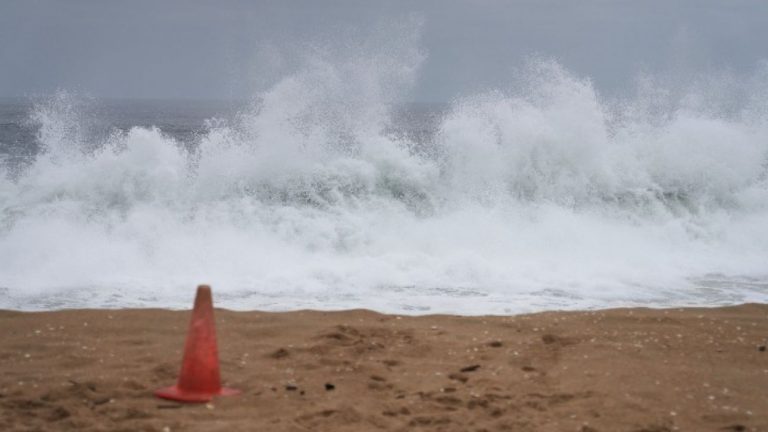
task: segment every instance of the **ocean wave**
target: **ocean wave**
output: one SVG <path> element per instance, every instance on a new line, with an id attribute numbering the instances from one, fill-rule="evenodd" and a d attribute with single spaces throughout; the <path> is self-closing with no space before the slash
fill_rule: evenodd
<path id="1" fill-rule="evenodd" d="M 335 62 L 313 57 L 305 69 L 285 77 L 230 121 L 211 121 L 205 131 L 186 143 L 155 127 L 135 127 L 97 136 L 87 133 L 88 122 L 73 96 L 63 93 L 35 107 L 29 118 L 38 125 L 39 152 L 21 168 L 4 161 L 0 192 L 0 283 L 8 292 L 0 307 L 46 307 L 43 298 L 79 289 L 100 293 L 75 300 L 73 305 L 127 304 L 171 305 L 196 282 L 212 282 L 228 295 L 230 308 L 370 307 L 388 310 L 453 311 L 472 313 L 507 311 L 510 302 L 537 297 L 535 304 L 566 308 L 569 302 L 585 307 L 644 302 L 656 304 L 694 302 L 708 273 L 765 280 L 768 257 L 768 121 L 764 69 L 746 84 L 754 89 L 736 104 L 732 94 L 712 95 L 693 84 L 686 92 L 673 92 L 645 83 L 633 97 L 606 101 L 587 79 L 577 77 L 552 60 L 533 60 L 509 88 L 459 98 L 449 105 L 421 138 L 396 131 L 393 94 L 407 94 L 423 54 L 412 48 L 371 57 L 354 56 Z M 765 299 L 768 295 L 759 282 L 744 290 L 725 284 L 722 295 L 705 298 Z"/>

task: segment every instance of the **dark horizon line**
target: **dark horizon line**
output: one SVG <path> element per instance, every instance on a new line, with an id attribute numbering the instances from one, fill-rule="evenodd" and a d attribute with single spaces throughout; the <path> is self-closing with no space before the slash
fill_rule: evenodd
<path id="1" fill-rule="evenodd" d="M 242 98 L 216 98 L 194 97 L 179 97 L 175 96 L 157 97 L 131 96 L 102 96 L 90 95 L 73 92 L 77 99 L 88 101 L 88 100 L 118 102 L 201 102 L 230 103 L 247 104 L 252 102 L 258 97 Z M 33 102 L 43 99 L 47 99 L 55 96 L 57 92 L 51 92 L 49 93 L 39 93 L 27 95 L 0 95 L 0 101 L 26 101 Z M 448 100 L 406 100 L 393 103 L 395 104 L 418 105 L 444 105 L 452 103 Z"/>

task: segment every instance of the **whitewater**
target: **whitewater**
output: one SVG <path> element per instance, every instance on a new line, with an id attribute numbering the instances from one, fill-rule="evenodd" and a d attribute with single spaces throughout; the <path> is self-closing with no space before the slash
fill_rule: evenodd
<path id="1" fill-rule="evenodd" d="M 588 78 L 575 75 L 553 60 L 533 59 L 510 79 L 510 86 L 462 96 L 429 115 L 420 135 L 403 129 L 398 102 L 407 100 L 423 56 L 418 50 L 384 52 L 330 60 L 318 54 L 259 94 L 230 119 L 209 119 L 202 132 L 181 140 L 157 126 L 117 128 L 97 136 L 87 133 L 88 120 L 74 96 L 63 92 L 35 104 L 26 121 L 35 124 L 38 149 L 28 160 L 0 159 L 0 308 L 28 310 L 68 308 L 187 307 L 196 283 L 213 284 L 221 308 L 267 310 L 368 308 L 393 313 L 505 314 L 550 309 L 583 309 L 622 306 L 717 305 L 768 301 L 768 66 L 743 80 L 709 76 L 675 87 L 647 77 L 627 96 L 604 97 Z"/>

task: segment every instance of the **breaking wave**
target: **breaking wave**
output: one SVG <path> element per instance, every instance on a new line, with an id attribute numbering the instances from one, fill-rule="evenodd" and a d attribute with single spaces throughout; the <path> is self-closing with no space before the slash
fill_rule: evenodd
<path id="1" fill-rule="evenodd" d="M 624 305 L 720 304 L 768 299 L 768 67 L 763 67 L 750 80 L 718 87 L 703 77 L 682 89 L 669 89 L 651 79 L 644 79 L 631 97 L 603 98 L 588 80 L 574 75 L 552 60 L 532 60 L 508 88 L 465 97 L 435 111 L 422 134 L 404 133 L 394 113 L 416 79 L 421 54 L 408 39 L 375 55 L 312 55 L 301 69 L 284 77 L 230 121 L 210 119 L 204 132 L 187 141 L 177 140 L 157 127 L 135 127 L 96 137 L 90 134 L 75 97 L 62 93 L 36 106 L 29 118 L 38 125 L 39 153 L 24 167 L 3 163 L 0 195 L 0 307 L 30 309 L 67 307 L 186 306 L 193 286 L 203 281 L 215 285 L 222 306 L 239 309 L 364 308 L 402 312 L 506 313 L 551 308 L 585 308 Z"/>

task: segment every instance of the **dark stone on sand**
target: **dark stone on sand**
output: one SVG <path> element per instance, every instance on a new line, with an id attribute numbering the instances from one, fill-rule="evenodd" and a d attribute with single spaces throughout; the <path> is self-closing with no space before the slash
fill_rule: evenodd
<path id="1" fill-rule="evenodd" d="M 766 350 L 766 346 L 764 345 L 762 345 L 758 347 L 758 350 L 761 352 L 765 352 Z"/>
<path id="2" fill-rule="evenodd" d="M 503 343 L 500 341 L 491 341 L 488 345 L 491 347 L 498 348 L 503 346 Z"/>
<path id="3" fill-rule="evenodd" d="M 93 405 L 98 406 L 98 405 L 102 405 L 109 402 L 112 399 L 108 397 L 104 397 L 102 398 L 96 399 L 92 401 Z"/>
<path id="4" fill-rule="evenodd" d="M 280 348 L 269 355 L 273 358 L 276 359 L 281 359 L 289 356 L 290 355 L 289 351 L 283 348 Z"/>
<path id="5" fill-rule="evenodd" d="M 453 373 L 448 376 L 449 379 L 459 381 L 463 383 L 465 383 L 468 381 L 469 377 L 465 375 L 458 373 Z"/>
<path id="6" fill-rule="evenodd" d="M 326 391 L 331 391 L 335 389 L 335 385 L 331 383 L 326 383 L 324 386 Z"/>
<path id="7" fill-rule="evenodd" d="M 479 369 L 480 367 L 481 366 L 476 364 L 474 365 L 467 366 L 459 370 L 463 373 L 466 372 L 473 372 Z"/>
<path id="8" fill-rule="evenodd" d="M 550 334 L 544 334 L 542 337 L 542 341 L 546 344 L 551 344 L 557 342 L 558 339 L 557 336 Z"/>
<path id="9" fill-rule="evenodd" d="M 53 422 L 65 419 L 71 416 L 71 414 L 69 411 L 62 407 L 56 407 L 50 414 L 47 418 L 47 420 Z"/>
<path id="10" fill-rule="evenodd" d="M 289 391 L 294 391 L 298 390 L 298 387 L 295 385 L 291 384 L 287 384 L 285 387 L 286 390 Z"/>

